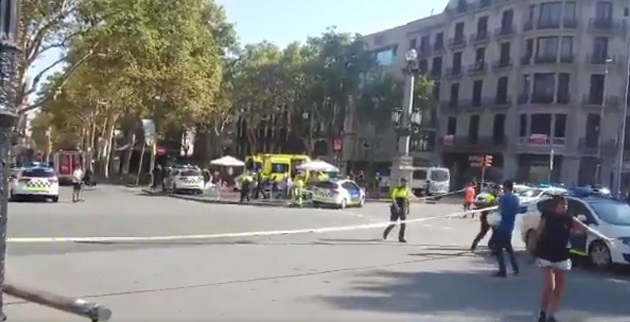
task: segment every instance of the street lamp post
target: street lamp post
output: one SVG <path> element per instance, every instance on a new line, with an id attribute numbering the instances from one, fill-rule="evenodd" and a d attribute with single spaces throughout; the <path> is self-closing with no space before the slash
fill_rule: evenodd
<path id="1" fill-rule="evenodd" d="M 609 72 L 609 65 L 613 62 L 611 58 L 606 58 L 605 63 L 605 72 L 603 82 L 603 95 L 600 112 L 598 131 L 597 159 L 596 175 L 595 179 L 597 184 L 602 184 L 602 147 L 603 141 L 602 128 L 602 124 L 604 124 L 604 120 L 607 101 L 607 84 Z"/>
<path id="2" fill-rule="evenodd" d="M 626 119 L 628 115 L 628 103 L 630 92 L 630 45 L 629 43 L 628 51 L 627 60 L 625 68 L 626 73 L 625 84 L 626 85 L 624 99 L 622 103 L 623 110 L 620 129 L 617 135 L 618 139 L 616 164 L 614 169 L 615 171 L 615 176 L 613 184 L 613 191 L 617 197 L 621 197 L 621 183 L 623 167 L 624 155 L 624 151 L 626 128 Z"/>
<path id="3" fill-rule="evenodd" d="M 398 136 L 397 148 L 398 156 L 394 160 L 390 177 L 395 180 L 404 178 L 411 182 L 411 177 L 413 161 L 410 155 L 410 148 L 411 134 L 417 131 L 420 124 L 422 115 L 419 110 L 414 108 L 414 97 L 415 81 L 420 72 L 417 67 L 417 61 L 418 55 L 416 49 L 411 49 L 405 53 L 406 68 L 403 70 L 406 75 L 405 88 L 402 107 L 395 109 L 392 113 L 392 121 L 395 125 Z"/>
<path id="4" fill-rule="evenodd" d="M 19 16 L 20 0 L 0 0 L 0 159 L 0 175 L 2 195 L 0 201 L 0 287 L 5 288 L 5 271 L 8 213 L 8 171 L 10 162 L 9 158 L 14 132 L 14 126 L 17 116 L 17 109 L 15 103 L 16 88 L 15 81 L 17 62 L 20 53 L 16 40 Z M 0 321 L 7 320 L 3 310 L 4 304 L 3 292 L 0 291 Z"/>

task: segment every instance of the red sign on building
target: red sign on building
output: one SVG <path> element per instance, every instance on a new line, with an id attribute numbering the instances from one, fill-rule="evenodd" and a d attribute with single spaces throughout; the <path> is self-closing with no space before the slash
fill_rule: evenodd
<path id="1" fill-rule="evenodd" d="M 454 136 L 452 135 L 445 135 L 443 138 L 443 145 L 446 146 L 452 146 L 454 142 Z"/>
<path id="2" fill-rule="evenodd" d="M 531 134 L 528 139 L 528 144 L 531 145 L 549 145 L 549 139 L 547 135 L 545 134 Z"/>
<path id="3" fill-rule="evenodd" d="M 342 144 L 343 146 L 342 140 L 341 138 L 337 138 L 333 140 L 333 151 L 338 152 L 342 150 Z"/>

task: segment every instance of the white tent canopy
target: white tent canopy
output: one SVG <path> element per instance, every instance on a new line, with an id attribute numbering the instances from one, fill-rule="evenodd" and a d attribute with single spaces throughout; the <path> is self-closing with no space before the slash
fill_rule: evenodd
<path id="1" fill-rule="evenodd" d="M 210 164 L 213 165 L 223 166 L 230 167 L 241 167 L 245 165 L 246 164 L 242 161 L 237 159 L 231 156 L 225 156 L 211 161 Z"/>
<path id="2" fill-rule="evenodd" d="M 296 167 L 299 170 L 313 171 L 334 172 L 338 172 L 339 170 L 338 168 L 324 161 L 318 160 L 315 160 L 307 162 L 301 164 Z"/>

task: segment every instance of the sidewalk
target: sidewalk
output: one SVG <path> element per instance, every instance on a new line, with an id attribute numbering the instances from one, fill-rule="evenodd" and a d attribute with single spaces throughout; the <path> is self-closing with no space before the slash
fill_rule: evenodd
<path id="1" fill-rule="evenodd" d="M 150 195 L 162 195 L 177 199 L 188 200 L 212 204 L 248 205 L 270 207 L 288 207 L 289 203 L 285 200 L 252 199 L 248 202 L 240 202 L 238 193 L 228 192 L 221 193 L 221 195 L 210 193 L 205 193 L 201 195 L 191 195 L 168 193 L 164 193 L 160 191 L 155 191 L 145 188 L 141 192 Z"/>

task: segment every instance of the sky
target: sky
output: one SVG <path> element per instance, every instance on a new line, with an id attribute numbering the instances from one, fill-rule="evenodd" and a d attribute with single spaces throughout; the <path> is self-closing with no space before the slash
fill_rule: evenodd
<path id="1" fill-rule="evenodd" d="M 294 41 L 304 41 L 309 36 L 316 36 L 322 33 L 328 26 L 336 26 L 338 31 L 364 34 L 368 34 L 398 26 L 430 15 L 433 9 L 435 14 L 440 13 L 446 6 L 448 0 L 322 0 L 216 0 L 219 4 L 223 5 L 230 21 L 236 23 L 236 29 L 240 37 L 241 43 L 256 43 L 265 40 L 275 43 L 282 47 Z"/>

